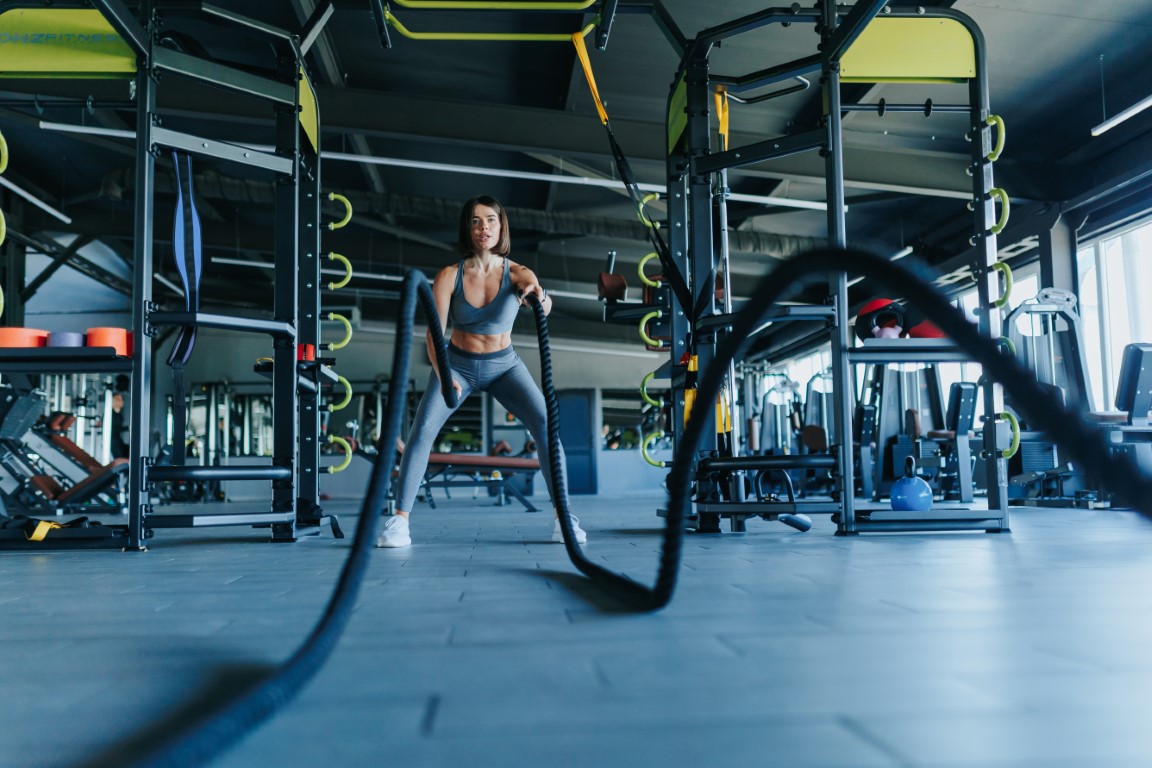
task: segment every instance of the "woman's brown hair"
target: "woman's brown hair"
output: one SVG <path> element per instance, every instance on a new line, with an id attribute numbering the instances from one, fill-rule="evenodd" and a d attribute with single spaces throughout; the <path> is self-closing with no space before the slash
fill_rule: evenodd
<path id="1" fill-rule="evenodd" d="M 486 195 L 479 195 L 471 198 L 464 203 L 461 213 L 458 234 L 458 249 L 463 256 L 474 255 L 474 249 L 472 239 L 472 222 L 474 209 L 478 204 L 491 208 L 498 213 L 500 225 L 500 237 L 492 252 L 502 256 L 507 256 L 511 251 L 509 229 L 507 215 L 502 205 L 496 199 Z"/>

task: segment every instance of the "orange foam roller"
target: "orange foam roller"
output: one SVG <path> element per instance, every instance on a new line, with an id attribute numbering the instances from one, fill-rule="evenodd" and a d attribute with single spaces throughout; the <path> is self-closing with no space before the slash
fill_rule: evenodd
<path id="1" fill-rule="evenodd" d="M 125 328 L 107 327 L 87 328 L 87 347 L 113 347 L 117 355 L 124 356 L 129 356 L 128 337 L 128 332 Z"/>
<path id="2" fill-rule="evenodd" d="M 18 348 L 41 347 L 46 346 L 48 335 L 47 331 L 35 329 L 16 327 L 0 327 L 0 347 L 7 348 Z"/>

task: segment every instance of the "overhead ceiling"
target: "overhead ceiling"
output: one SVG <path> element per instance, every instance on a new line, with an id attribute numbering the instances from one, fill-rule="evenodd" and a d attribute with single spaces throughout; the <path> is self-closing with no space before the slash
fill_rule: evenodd
<path id="1" fill-rule="evenodd" d="M 566 42 L 413 41 L 391 28 L 389 49 L 382 45 L 368 1 L 340 0 L 307 57 L 320 111 L 322 149 L 327 153 L 376 159 L 381 165 L 327 158 L 322 165 L 322 189 L 347 195 L 356 209 L 349 227 L 323 235 L 322 247 L 348 256 L 357 274 L 348 288 L 324 298 L 325 304 L 355 305 L 368 321 L 392 318 L 395 284 L 382 279 L 415 267 L 429 274 L 455 259 L 453 244 L 460 202 L 476 193 L 492 194 L 510 210 L 514 259 L 533 268 L 556 298 L 552 335 L 598 342 L 635 341 L 635 329 L 604 324 L 594 285 L 612 251 L 618 268 L 628 276 L 649 248 L 634 207 L 622 189 L 558 182 L 563 177 L 615 178 L 616 170 L 573 46 Z M 994 171 L 1020 211 L 1032 203 L 1059 203 L 1140 174 L 1152 161 L 1148 151 L 1152 112 L 1141 114 L 1099 138 L 1090 137 L 1091 126 L 1152 93 L 1152 68 L 1145 66 L 1152 0 L 1086 3 L 1067 0 L 944 0 L 919 6 L 952 8 L 974 18 L 986 40 L 991 107 L 1007 124 L 1007 147 Z M 127 80 L 0 80 L 0 124 L 10 147 L 8 178 L 69 215 L 70 226 L 28 205 L 12 229 L 27 242 L 53 243 L 69 232 L 101 243 L 131 261 L 134 145 L 131 139 L 44 130 L 39 121 L 122 129 L 133 128 L 132 94 Z M 969 247 L 967 116 L 937 111 L 933 114 L 850 112 L 845 119 L 848 241 L 892 253 L 909 246 L 930 265 L 948 262 Z M 663 185 L 668 91 L 682 54 L 640 4 L 619 3 L 605 51 L 592 50 L 592 65 L 616 134 L 641 183 Z M 208 306 L 256 308 L 270 304 L 273 181 L 265 176 L 207 159 L 195 161 L 196 190 L 205 232 L 204 300 Z M 779 260 L 819 244 L 827 231 L 825 212 L 788 206 L 732 201 L 728 212 L 736 293 Z M 200 85 L 161 81 L 160 108 L 164 123 L 205 137 L 271 144 L 271 111 L 260 101 Z M 188 3 L 158 3 L 171 45 L 243 67 L 269 70 L 274 63 L 268 43 L 228 28 Z M 390 10 L 411 32 L 571 32 L 596 19 L 599 1 L 586 13 L 417 10 L 397 5 Z M 811 24 L 771 25 L 724 41 L 710 56 L 711 73 L 737 77 L 816 54 L 819 39 Z M 813 86 L 757 104 L 731 104 L 732 147 L 816 129 L 821 115 L 821 89 Z M 734 193 L 822 202 L 825 196 L 822 159 L 811 152 L 730 171 L 728 182 Z M 668 16 L 685 36 L 764 9 L 751 0 L 662 0 Z M 963 85 L 845 86 L 844 102 L 967 103 Z M 175 187 L 170 162 L 161 156 L 157 179 L 156 268 L 169 283 L 178 283 L 170 240 Z M 255 3 L 219 0 L 214 5 L 288 30 L 299 30 L 316 9 L 314 0 Z M 173 305 L 179 295 L 158 283 L 156 300 Z M 325 217 L 339 218 L 340 206 L 324 203 Z M 456 171 L 430 170 L 420 162 L 457 166 Z M 84 268 L 84 258 L 73 258 L 65 269 Z M 865 284 L 854 287 L 855 299 L 868 295 Z"/>

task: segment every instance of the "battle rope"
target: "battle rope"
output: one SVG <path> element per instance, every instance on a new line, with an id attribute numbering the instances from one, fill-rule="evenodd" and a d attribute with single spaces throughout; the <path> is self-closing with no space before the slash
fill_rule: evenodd
<path id="1" fill-rule="evenodd" d="M 1020 410 L 1080 463 L 1089 477 L 1105 479 L 1118 497 L 1152 519 L 1152 484 L 1126 455 L 1110 458 L 1103 435 L 1035 382 L 1034 373 L 1001 352 L 1001 345 L 983 335 L 933 287 L 930 275 L 871 253 L 826 249 L 786 261 L 758 284 L 752 300 L 739 312 L 699 385 L 697 398 L 704 403 L 716 400 L 730 361 L 742 353 L 768 310 L 815 276 L 847 272 L 860 273 L 905 296 L 1022 405 Z M 295 653 L 263 682 L 232 700 L 144 758 L 126 764 L 137 766 L 202 766 L 295 697 L 328 658 L 345 627 L 362 582 L 379 515 L 387 494 L 406 395 L 416 299 L 421 303 L 432 336 L 439 371 L 448 371 L 446 345 L 427 278 L 412 270 L 405 276 L 388 401 L 375 463 L 352 546 L 324 614 Z M 559 408 L 553 384 L 546 316 L 536 296 L 527 297 L 535 316 L 541 356 L 541 381 L 548 411 L 549 455 L 557 508 L 566 550 L 573 564 L 589 578 L 639 606 L 655 610 L 669 603 L 676 581 L 692 472 L 703 432 L 706 409 L 696 409 L 686 425 L 668 482 L 671 496 L 657 581 L 652 589 L 588 560 L 575 542 L 559 449 Z M 441 376 L 441 392 L 451 407 L 457 402 L 450 376 Z"/>
<path id="2" fill-rule="evenodd" d="M 1126 455 L 1110 459 L 1108 446 L 1100 431 L 1085 422 L 1079 414 L 1066 408 L 1062 401 L 1037 385 L 1034 374 L 1012 357 L 1005 356 L 996 340 L 984 337 L 932 284 L 932 275 L 867 252 L 826 249 L 788 260 L 761 281 L 725 336 L 697 391 L 697 402 L 713 402 L 719 396 L 730 362 L 744 353 L 755 328 L 761 326 L 768 311 L 814 277 L 846 272 L 864 274 L 897 294 L 905 296 L 976 362 L 980 362 L 986 375 L 1002 384 L 1030 421 L 1037 424 L 1077 461 L 1091 478 L 1105 479 L 1117 495 L 1152 519 L 1152 484 Z M 573 565 L 595 582 L 644 609 L 656 610 L 670 602 L 676 581 L 695 461 L 699 451 L 708 409 L 694 409 L 678 444 L 668 483 L 670 500 L 656 585 L 650 588 L 588 560 L 572 536 L 567 494 L 559 467 L 559 410 L 553 386 L 546 317 L 534 296 L 529 298 L 535 312 L 541 355 L 541 377 L 548 413 L 550 456 L 557 507 L 566 548 Z"/>
<path id="3" fill-rule="evenodd" d="M 971 322 L 931 285 L 934 278 L 927 269 L 862 251 L 824 249 L 787 260 L 762 280 L 729 329 L 702 381 L 698 385 L 697 402 L 712 402 L 718 395 L 730 361 L 743 354 L 755 329 L 763 323 L 765 314 L 804 283 L 816 277 L 846 273 L 863 274 L 898 295 L 902 295 L 933 322 L 974 361 L 982 364 L 984 374 L 1002 385 L 1027 420 L 1037 425 L 1077 462 L 1089 478 L 1103 481 L 1122 500 L 1152 519 L 1152 479 L 1146 477 L 1126 454 L 1113 456 L 1102 431 L 1085 421 L 1079 413 L 1065 406 L 1059 397 L 1037 385 L 1035 373 L 1004 353 L 997 340 L 984 337 Z M 705 421 L 693 413 L 678 444 L 669 485 L 671 495 L 668 525 L 682 518 L 689 496 L 689 474 L 685 470 L 693 463 Z"/>
<path id="4" fill-rule="evenodd" d="M 418 298 L 431 333 L 439 371 L 449 371 L 446 344 L 427 277 L 418 272 L 409 270 L 403 283 L 401 312 L 397 322 L 396 345 L 393 358 L 393 374 L 374 467 L 361 509 L 354 540 L 328 605 L 307 638 L 290 657 L 263 681 L 229 701 L 166 743 L 134 762 L 121 763 L 141 767 L 202 766 L 239 740 L 293 698 L 316 673 L 330 655 L 346 625 L 358 595 L 376 533 L 377 522 L 388 491 L 402 417 L 406 404 L 415 310 Z M 456 395 L 450 377 L 441 377 L 441 391 L 450 407 L 455 407 Z"/>
<path id="5" fill-rule="evenodd" d="M 533 310 L 536 323 L 541 362 L 541 386 L 545 399 L 547 411 L 549 462 L 558 515 L 567 554 L 576 568 L 608 591 L 644 610 L 654 610 L 665 606 L 671 599 L 675 586 L 684 533 L 683 518 L 674 521 L 671 513 L 666 524 L 658 578 L 654 587 L 650 588 L 589 560 L 575 540 L 571 522 L 569 503 L 560 452 L 559 425 L 559 406 L 553 383 L 548 329 L 546 316 L 537 296 L 529 295 L 528 300 Z"/>

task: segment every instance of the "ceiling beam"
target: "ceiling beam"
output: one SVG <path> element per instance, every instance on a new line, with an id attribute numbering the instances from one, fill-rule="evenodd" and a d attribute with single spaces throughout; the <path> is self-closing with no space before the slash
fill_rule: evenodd
<path id="1" fill-rule="evenodd" d="M 437 144 L 530 153 L 596 161 L 609 155 L 607 141 L 596 115 L 494 103 L 457 101 L 320 84 L 316 89 L 325 134 L 359 135 L 428 144 L 431 158 Z M 971 183 L 965 173 L 969 160 L 967 153 L 911 150 L 904 146 L 874 146 L 875 136 L 845 134 L 846 187 L 960 198 L 970 193 Z M 221 139 L 227 139 L 227 123 L 271 125 L 272 114 L 253 100 L 224 91 L 191 87 L 160 92 L 160 108 L 167 113 L 221 122 Z M 1015 162 L 1007 156 L 997 163 L 997 179 L 1017 197 L 1035 200 L 1058 200 L 1073 189 L 1080 170 Z M 642 182 L 661 183 L 664 176 L 665 127 L 663 122 L 621 119 L 613 119 L 613 130 Z M 823 182 L 824 160 L 811 151 L 731 171 L 732 184 L 745 174 L 770 178 Z M 6 81 L 5 89 L 50 95 L 80 95 L 76 85 L 51 81 Z M 761 141 L 765 137 L 747 132 L 734 132 L 729 143 L 734 149 Z M 111 86 L 84 81 L 83 90 L 110 99 L 120 93 Z"/>

